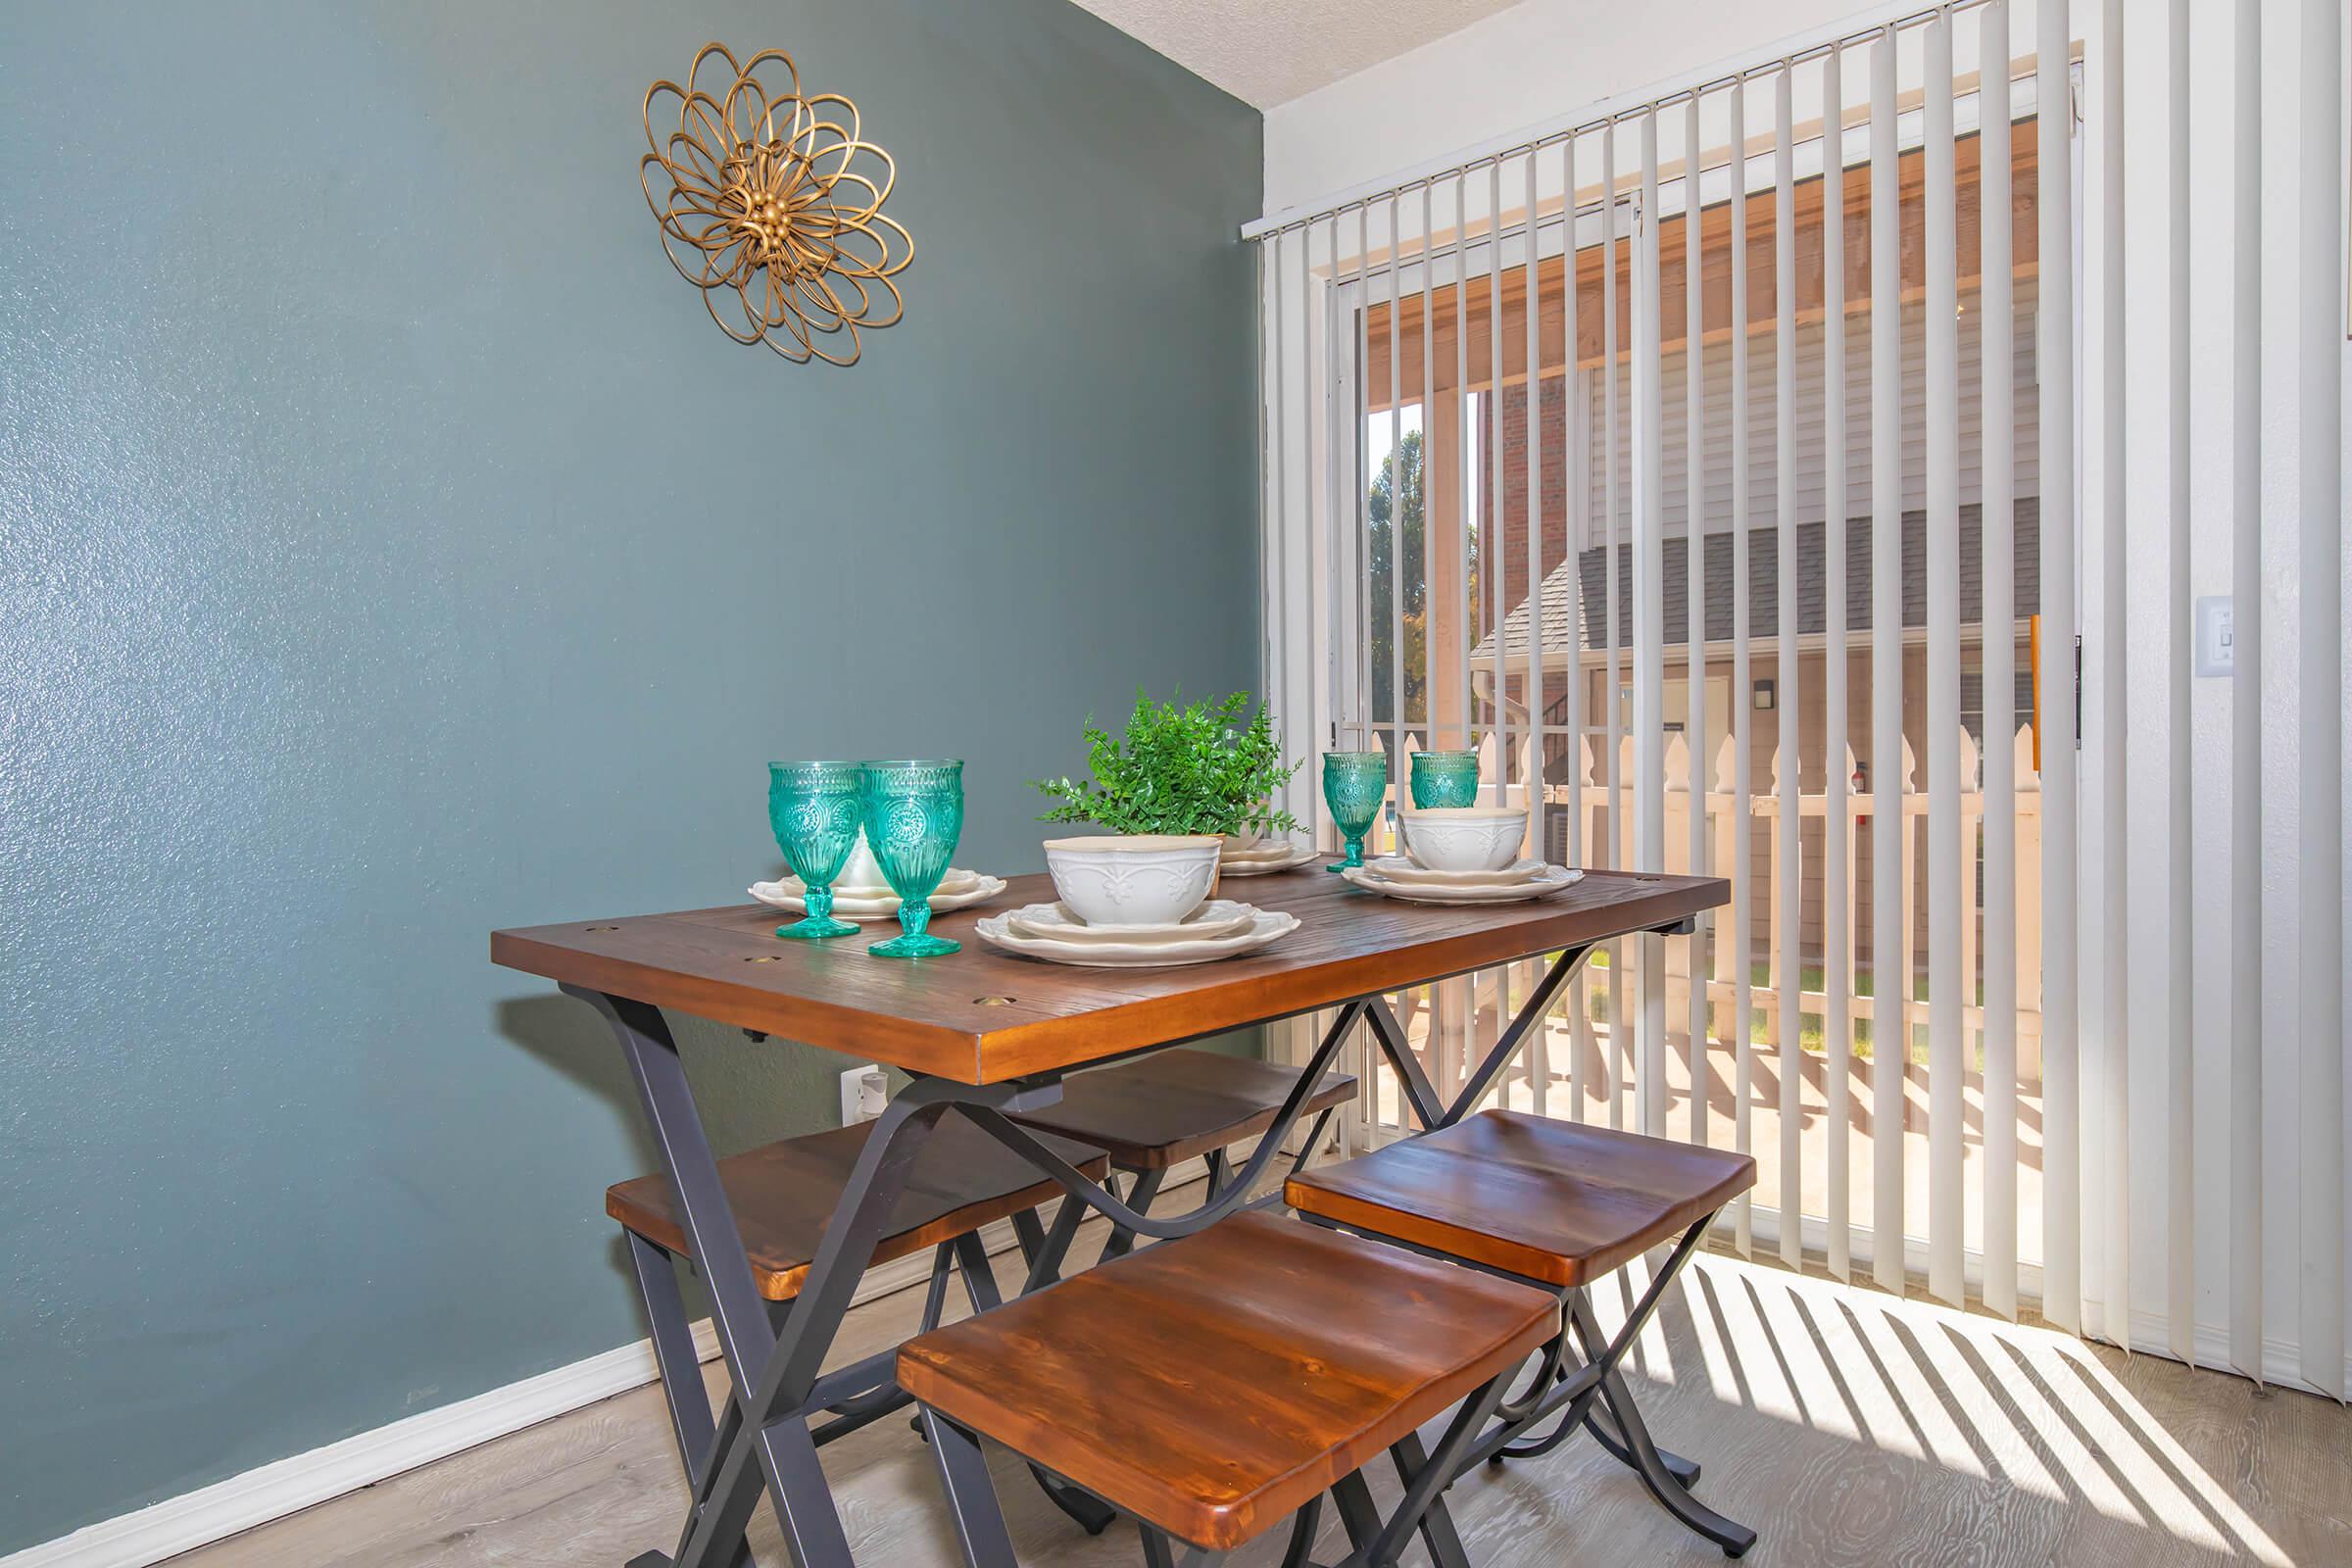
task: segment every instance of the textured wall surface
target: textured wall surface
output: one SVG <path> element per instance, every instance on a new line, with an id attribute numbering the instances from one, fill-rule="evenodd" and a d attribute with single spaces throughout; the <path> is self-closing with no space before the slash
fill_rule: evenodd
<path id="1" fill-rule="evenodd" d="M 796 5 L 404 3 L 18 6 L 0 21 L 0 1552 L 639 1337 L 600 1189 L 649 1164 L 615 1055 L 584 1007 L 485 961 L 491 926 L 727 902 L 778 863 L 762 813 L 767 757 L 956 754 L 970 760 L 965 862 L 1012 871 L 1040 864 L 1027 775 L 1078 766 L 1081 716 L 1119 709 L 1140 681 L 1202 692 L 1247 683 L 1255 664 L 1251 264 L 1234 228 L 1259 209 L 1260 119 L 1063 0 L 813 0 Z M 664 259 L 636 184 L 642 94 L 710 38 L 794 50 L 811 86 L 849 92 L 902 171 L 892 209 L 917 237 L 907 316 L 846 373 L 728 344 Z M 686 1041 L 727 1144 L 834 1120 L 836 1056 L 702 1028 Z"/>

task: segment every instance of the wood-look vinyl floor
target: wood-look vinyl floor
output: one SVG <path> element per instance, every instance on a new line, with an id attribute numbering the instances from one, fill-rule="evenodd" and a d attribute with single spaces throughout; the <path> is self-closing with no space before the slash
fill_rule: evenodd
<path id="1" fill-rule="evenodd" d="M 2092 1347 L 2062 1335 L 1717 1254 L 1702 1254 L 1664 1304 L 1640 1348 L 1634 1386 L 1659 1442 L 1703 1462 L 1702 1497 L 1761 1532 L 1753 1564 L 1991 1565 L 2352 1564 L 2352 1413 L 2324 1399 Z M 684 1490 L 658 1390 L 647 1387 L 175 1559 L 178 1568 L 473 1568 L 477 1565 L 622 1564 L 640 1550 L 671 1547 Z M 1702 1564 L 1722 1559 L 1655 1507 L 1635 1477 L 1583 1439 L 1543 1459 L 1468 1476 L 1451 1498 L 1472 1561 L 1480 1565 Z M 927 1452 L 903 1420 L 892 1418 L 822 1450 L 858 1562 L 890 1568 L 961 1568 Z M 998 1455 L 999 1484 L 1024 1563 L 1044 1568 L 1141 1563 L 1131 1530 L 1087 1539 Z M 853 1311 L 836 1358 L 851 1359 L 890 1345 L 913 1327 L 921 1292 L 904 1292 Z M 753 1543 L 764 1568 L 786 1563 L 771 1514 L 761 1509 Z M 1231 1559 L 1257 1568 L 1279 1560 L 1279 1530 Z M 1610 1288 L 1596 1294 L 1603 1319 L 1620 1319 L 1630 1297 Z M 1347 1554 L 1332 1522 L 1316 1558 Z M 1384 1465 L 1372 1479 L 1385 1503 L 1396 1484 Z"/>

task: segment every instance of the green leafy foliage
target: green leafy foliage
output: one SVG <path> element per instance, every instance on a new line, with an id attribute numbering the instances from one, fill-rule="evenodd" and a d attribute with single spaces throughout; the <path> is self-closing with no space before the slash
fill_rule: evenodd
<path id="1" fill-rule="evenodd" d="M 1295 829 L 1295 817 L 1270 806 L 1272 792 L 1284 785 L 1299 764 L 1284 765 L 1268 712 L 1262 707 L 1245 723 L 1250 694 L 1238 691 L 1217 704 L 1155 703 L 1140 690 L 1123 737 L 1115 737 L 1089 717 L 1084 730 L 1091 776 L 1083 781 L 1062 778 L 1033 781 L 1032 785 L 1055 803 L 1039 820 L 1093 823 L 1119 834 L 1237 834 L 1247 830 L 1270 833 Z"/>

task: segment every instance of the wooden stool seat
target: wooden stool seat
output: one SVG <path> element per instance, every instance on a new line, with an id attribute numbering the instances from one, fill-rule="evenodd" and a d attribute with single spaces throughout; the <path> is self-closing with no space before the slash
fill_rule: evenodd
<path id="1" fill-rule="evenodd" d="M 1299 1212 L 1561 1288 L 1582 1286 L 1683 1231 L 1754 1184 L 1756 1164 L 1750 1155 L 1499 1109 L 1487 1111 L 1427 1135 L 1396 1142 L 1365 1155 L 1295 1174 L 1286 1185 L 1285 1200 Z"/>
<path id="2" fill-rule="evenodd" d="M 1298 1068 L 1194 1049 L 1170 1049 L 1108 1067 L 1066 1077 L 1059 1103 L 1012 1118 L 1035 1129 L 1063 1136 L 1108 1152 L 1114 1164 L 1126 1171 L 1159 1170 L 1268 1131 L 1301 1072 Z M 1306 1103 L 1302 1114 L 1312 1117 L 1354 1100 L 1358 1084 L 1353 1076 L 1331 1072 Z"/>
<path id="3" fill-rule="evenodd" d="M 717 1161 L 721 1179 L 761 1295 L 774 1301 L 795 1298 L 873 1126 L 871 1122 L 773 1142 Z M 959 1114 L 944 1116 L 924 1144 L 873 1254 L 875 1264 L 925 1250 L 972 1230 L 1052 1201 L 1061 1194 L 1054 1183 Z M 607 1211 L 625 1228 L 676 1255 L 688 1252 L 668 1176 L 658 1173 L 618 1183 L 608 1190 Z M 1049 1139 L 1055 1152 L 1094 1181 L 1108 1176 L 1108 1159 L 1100 1150 L 1059 1139 Z"/>
<path id="4" fill-rule="evenodd" d="M 929 1408 L 1057 1473 L 1151 1526 L 1210 1551 L 1229 1548 L 1286 1518 L 1544 1345 L 1560 1329 L 1558 1299 L 1533 1289 L 1259 1211 L 1243 1211 L 1192 1236 L 1164 1243 L 909 1342 L 899 1350 L 898 1383 Z"/>

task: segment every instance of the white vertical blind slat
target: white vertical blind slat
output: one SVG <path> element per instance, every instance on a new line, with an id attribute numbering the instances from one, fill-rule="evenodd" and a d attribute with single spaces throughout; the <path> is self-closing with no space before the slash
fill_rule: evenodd
<path id="1" fill-rule="evenodd" d="M 1705 618 L 1707 575 L 1704 565 L 1705 405 L 1700 98 L 1694 93 L 1686 105 L 1684 126 L 1685 343 L 1689 346 L 1686 372 L 1686 699 L 1688 870 L 1692 874 L 1708 873 L 1710 836 L 1707 809 L 1710 738 L 1706 724 Z M 1688 1021 L 1689 1141 L 1702 1146 L 1708 1143 L 1710 977 L 1711 919 L 1700 920 L 1688 941 Z"/>
<path id="2" fill-rule="evenodd" d="M 2074 671 L 2077 607 L 2073 269 L 2047 265 L 2038 270 L 2036 368 L 2038 382 L 2039 545 L 2042 625 L 2038 701 L 2042 824 L 2043 1282 L 2042 1312 L 2061 1329 L 2079 1329 L 2081 1297 L 2079 991 L 2077 926 L 2077 724 Z M 2046 0 L 2036 10 L 2036 181 L 2039 198 L 2038 256 L 2067 256 L 2074 247 L 2070 89 L 2071 28 L 2067 6 Z"/>
<path id="3" fill-rule="evenodd" d="M 1981 536 L 1983 581 L 1984 954 L 1983 1296 L 1987 1308 L 2007 1318 L 2018 1315 L 2018 1146 L 2015 733 L 2014 572 L 2011 156 L 2008 0 L 1989 0 L 1980 13 L 1981 200 L 1983 505 Z"/>
<path id="4" fill-rule="evenodd" d="M 1480 525 L 1481 562 L 1485 569 L 1482 620 L 1494 630 L 1490 675 L 1493 687 L 1489 736 L 1494 749 L 1495 802 L 1506 799 L 1507 742 L 1505 638 L 1501 635 L 1507 583 L 1503 485 L 1503 364 L 1501 160 L 1495 159 L 1488 165 L 1487 246 L 1489 269 L 1487 318 L 1490 360 L 1488 378 L 1488 435 Z M 1493 987 L 1497 1004 L 1492 1009 L 1473 1009 L 1473 1023 L 1479 1026 L 1472 1053 L 1482 1054 L 1498 1036 L 1510 1007 L 1507 966 L 1482 976 Z"/>
<path id="5" fill-rule="evenodd" d="M 1779 742 L 1776 758 L 1779 907 L 1771 977 L 1778 990 L 1778 1054 L 1781 1190 L 1779 1201 L 1780 1254 L 1790 1265 L 1802 1264 L 1802 1195 L 1801 954 L 1802 875 L 1801 759 L 1798 563 L 1796 514 L 1795 327 L 1796 248 L 1792 137 L 1793 82 L 1786 67 L 1775 74 L 1775 330 L 1777 555 L 1776 577 Z"/>
<path id="6" fill-rule="evenodd" d="M 1469 392 L 1468 219 L 1467 169 L 1456 172 L 1454 183 L 1455 217 L 1453 253 L 1455 340 L 1456 344 L 1453 407 L 1454 464 L 1447 501 L 1454 520 L 1454 639 L 1453 667 L 1458 734 L 1456 750 L 1474 746 L 1471 665 L 1473 582 L 1470 550 L 1474 473 L 1472 460 L 1473 403 Z M 1471 1027 L 1474 981 L 1459 977 L 1441 982 L 1433 991 L 1433 1013 L 1427 1037 L 1441 1055 L 1466 1040 Z"/>
<path id="7" fill-rule="evenodd" d="M 1732 466 L 1736 479 L 1732 492 L 1733 564 L 1733 703 L 1734 760 L 1732 930 L 1735 1148 L 1741 1153 L 1752 1153 L 1753 1041 L 1750 952 L 1752 933 L 1752 714 L 1750 655 L 1751 572 L 1749 557 L 1749 471 L 1748 203 L 1741 179 L 1731 206 Z M 1743 83 L 1736 77 L 1729 90 L 1729 146 L 1743 153 L 1746 137 Z M 1752 1194 L 1741 1194 L 1735 1218 L 1737 1244 L 1742 1255 L 1752 1255 Z"/>
<path id="8" fill-rule="evenodd" d="M 1582 663 L 1588 641 L 1588 617 L 1582 572 L 1578 569 L 1570 600 L 1571 616 L 1567 634 L 1571 657 L 1566 677 L 1565 713 L 1568 737 L 1568 864 L 1579 867 L 1586 863 L 1586 719 L 1584 700 L 1588 682 Z M 1563 395 L 1569 436 L 1565 457 L 1571 476 L 1581 471 L 1576 435 L 1588 427 L 1577 407 L 1585 380 L 1575 368 L 1575 348 L 1581 341 L 1579 268 L 1575 263 L 1577 220 L 1576 138 L 1572 135 L 1562 143 L 1562 186 L 1564 194 L 1564 360 L 1567 366 Z M 1581 968 L 1572 990 L 1570 1114 L 1578 1122 L 1586 1119 L 1589 1065 L 1593 1059 L 1588 988 Z M 1581 564 L 1586 538 L 1587 485 L 1566 483 L 1566 560 Z"/>
<path id="9" fill-rule="evenodd" d="M 1282 512 L 1282 453 L 1275 443 L 1275 412 L 1265 406 L 1265 397 L 1258 397 L 1258 691 L 1264 695 L 1275 683 L 1275 631 L 1281 613 L 1268 600 L 1271 587 L 1282 580 L 1271 555 L 1280 532 L 1275 521 Z M 1265 247 L 1251 247 L 1251 262 L 1258 277 L 1258 385 L 1282 385 L 1281 366 L 1282 344 L 1274 301 L 1265 298 L 1273 268 L 1280 263 L 1280 251 L 1270 255 Z"/>
<path id="10" fill-rule="evenodd" d="M 2301 1056 L 2298 1086 L 2303 1264 L 2299 1338 L 2303 1375 L 2311 1384 L 2342 1399 L 2345 1394 L 2345 1088 L 2343 871 L 2342 372 L 2345 275 L 2342 234 L 2342 22 L 2340 0 L 2302 0 L 2297 52 L 2302 172 L 2298 184 L 2298 354 L 2300 573 L 2298 885 Z"/>
<path id="11" fill-rule="evenodd" d="M 2231 1363 L 2250 1376 L 2264 1377 L 2262 1250 L 2264 1224 L 2263 1157 L 2262 933 L 2264 906 L 2262 863 L 2263 621 L 2261 476 L 2261 0 L 2236 0 L 2234 22 L 2232 159 L 2231 570 L 2234 661 L 2231 682 L 2230 1143 L 2230 1344 Z"/>
<path id="12" fill-rule="evenodd" d="M 1654 108 L 1641 116 L 1642 196 L 1637 249 L 1635 374 L 1635 437 L 1638 456 L 1635 477 L 1636 668 L 1635 687 L 1637 867 L 1650 872 L 1663 869 L 1663 599 L 1662 531 L 1663 410 L 1660 366 L 1661 323 L 1657 118 Z M 1664 937 L 1645 936 L 1638 940 L 1642 1001 L 1641 1056 L 1637 1085 L 1641 1106 L 1640 1127 L 1649 1137 L 1665 1135 L 1665 1054 Z"/>
<path id="13" fill-rule="evenodd" d="M 1481 516 L 1481 557 L 1487 567 L 1488 595 L 1482 619 L 1494 627 L 1492 729 L 1496 772 L 1496 804 L 1501 804 L 1508 757 L 1506 709 L 1507 671 L 1502 630 L 1506 582 L 1503 514 L 1503 430 L 1501 205 L 1500 160 L 1489 164 L 1488 249 L 1489 430 L 1486 502 Z"/>
<path id="14" fill-rule="evenodd" d="M 2195 1100 L 2193 1086 L 2194 954 L 2192 908 L 2190 694 L 2191 669 L 2189 265 L 2190 237 L 2188 10 L 2186 0 L 2170 0 L 2168 15 L 2170 115 L 2168 245 L 2170 262 L 2167 375 L 2170 423 L 2165 619 L 2169 626 L 2166 733 L 2167 896 L 2164 910 L 2167 1000 L 2166 1334 L 2171 1353 L 2182 1360 L 2193 1360 L 2194 1315 Z"/>
<path id="15" fill-rule="evenodd" d="M 1963 1165 L 1965 1044 L 1962 1035 L 1961 935 L 1955 901 L 1961 858 L 1960 670 L 1958 605 L 1956 245 L 1954 216 L 1955 185 L 1950 22 L 1939 14 L 1924 25 L 1925 164 L 1924 227 L 1926 259 L 1928 514 L 1927 517 L 1929 844 L 1930 954 L 1929 1280 L 1931 1294 L 1948 1301 L 1963 1301 Z"/>
<path id="16" fill-rule="evenodd" d="M 1328 580 L 1324 618 L 1329 642 L 1325 652 L 1328 706 L 1321 728 L 1331 747 L 1342 746 L 1345 691 L 1340 662 L 1347 645 L 1347 615 L 1343 610 L 1343 538 L 1352 521 L 1358 501 L 1349 498 L 1352 486 L 1344 485 L 1344 453 L 1354 450 L 1355 442 L 1343 438 L 1343 429 L 1353 411 L 1341 408 L 1338 397 L 1343 348 L 1340 333 L 1340 218 L 1335 212 L 1328 220 L 1327 255 L 1332 285 L 1325 290 L 1325 550 Z"/>
<path id="17" fill-rule="evenodd" d="M 2128 806 L 2125 712 L 2130 691 L 2124 660 L 2127 514 L 2123 479 L 2126 459 L 2125 283 L 2124 0 L 2105 0 L 2102 8 L 2101 175 L 2102 423 L 2101 626 L 2096 652 L 2101 699 L 2099 805 L 2101 886 L 2099 904 L 2111 916 L 2103 925 L 2098 1159 L 2105 1247 L 2100 1295 L 2103 1332 L 2128 1346 L 2131 1311 L 2130 1225 L 2131 1156 L 2128 1082 L 2130 967 L 2122 931 L 2129 906 L 2125 824 Z"/>
<path id="18" fill-rule="evenodd" d="M 1288 413 L 1282 236 L 1278 235 L 1256 252 L 1260 284 L 1260 341 L 1270 343 L 1273 364 L 1270 395 L 1261 400 L 1261 445 L 1270 477 L 1270 501 L 1261 529 L 1261 569 L 1269 574 L 1261 600 L 1264 630 L 1260 690 L 1262 706 L 1273 712 L 1277 723 L 1287 725 L 1288 705 L 1282 689 L 1283 650 L 1286 622 L 1284 596 L 1290 580 L 1285 564 L 1289 515 L 1286 465 Z M 1287 729 L 1279 735 L 1286 756 L 1292 750 Z M 1277 804 L 1287 809 L 1289 791 L 1286 784 Z"/>
<path id="19" fill-rule="evenodd" d="M 1443 746 L 1435 725 L 1438 699 L 1435 671 L 1439 605 L 1438 600 L 1440 492 L 1436 481 L 1435 447 L 1438 440 L 1438 397 L 1434 381 L 1436 319 L 1433 307 L 1436 299 L 1433 211 L 1435 179 L 1421 188 L 1421 372 L 1423 526 L 1422 612 L 1424 634 L 1421 640 L 1422 732 L 1426 746 Z M 1431 1016 L 1429 1039 L 1435 1036 L 1441 992 L 1439 987 L 1424 987 L 1419 998 Z M 1454 242 L 1459 244 L 1459 225 L 1457 221 Z"/>
<path id="20" fill-rule="evenodd" d="M 1438 506 L 1433 448 L 1437 438 L 1434 342 L 1436 333 L 1433 238 L 1433 181 L 1422 185 L 1421 261 L 1421 369 L 1423 526 L 1422 600 L 1423 624 L 1421 684 L 1424 744 L 1436 750 L 1444 745 L 1435 732 L 1436 691 L 1434 669 L 1438 568 Z"/>
<path id="21" fill-rule="evenodd" d="M 1449 501 L 1455 515 L 1456 567 L 1455 572 L 1454 656 L 1458 729 L 1457 750 L 1474 745 L 1469 664 L 1471 586 L 1469 545 L 1471 521 L 1468 501 L 1472 477 L 1471 412 L 1468 368 L 1469 318 L 1467 288 L 1467 171 L 1455 177 L 1455 227 L 1453 253 L 1456 359 L 1455 375 L 1455 470 Z M 1448 988 L 1448 998 L 1458 995 L 1458 986 Z"/>
<path id="22" fill-rule="evenodd" d="M 1283 597 L 1287 616 L 1295 603 L 1304 608 L 1305 635 L 1295 640 L 1299 646 L 1312 651 L 1312 544 L 1318 496 L 1314 469 L 1316 387 L 1313 318 L 1312 227 L 1302 224 L 1298 232 L 1298 304 L 1299 358 L 1299 476 L 1305 491 L 1297 528 L 1300 544 L 1300 575 L 1308 586 L 1300 596 L 1290 593 L 1286 576 Z M 1296 666 L 1290 664 L 1286 648 L 1285 698 L 1292 706 L 1284 710 L 1285 732 L 1297 749 L 1289 755 L 1311 754 L 1319 749 L 1313 725 L 1315 672 L 1311 653 Z M 1310 841 L 1314 843 L 1322 808 L 1320 789 L 1311 780 L 1295 790 L 1296 809 Z M 1287 552 L 1282 563 L 1287 573 L 1291 566 Z"/>
<path id="23" fill-rule="evenodd" d="M 1529 772 L 1525 781 L 1532 850 L 1536 856 L 1548 858 L 1544 773 L 1546 711 L 1544 667 L 1544 509 L 1543 459 L 1545 424 L 1543 414 L 1538 207 L 1539 203 L 1539 160 L 1532 149 L 1525 158 L 1524 176 L 1525 248 L 1524 314 L 1525 320 L 1527 490 L 1527 656 L 1524 682 L 1530 732 L 1528 739 Z M 1535 1093 L 1540 1110 L 1545 1090 L 1548 1022 L 1534 1031 Z M 1573 201 L 1567 204 L 1570 239 L 1563 249 L 1573 264 Z"/>
<path id="24" fill-rule="evenodd" d="M 1523 158 L 1524 263 L 1527 488 L 1527 657 L 1524 683 L 1527 764 L 1523 784 L 1528 810 L 1528 843 L 1538 858 L 1549 858 L 1544 768 L 1546 741 L 1544 662 L 1544 543 L 1543 469 L 1544 432 L 1540 292 L 1539 158 L 1532 148 Z M 1549 1014 L 1530 1030 L 1525 1058 L 1535 1114 L 1546 1114 L 1550 1072 Z M 1538 981 L 1538 964 L 1519 964 L 1519 972 L 1531 987 Z M 1564 245 L 1564 254 L 1573 261 L 1573 237 Z"/>
<path id="25" fill-rule="evenodd" d="M 1401 344 L 1400 301 L 1402 253 L 1400 197 L 1393 192 L 1389 206 L 1390 231 L 1387 309 L 1388 369 L 1388 436 L 1385 461 L 1390 474 L 1389 566 L 1390 674 L 1387 745 L 1391 760 L 1391 800 L 1403 801 L 1404 680 L 1402 657 L 1405 579 L 1403 527 L 1405 493 L 1401 447 L 1403 400 L 1400 377 Z"/>
<path id="26" fill-rule="evenodd" d="M 1842 45 L 1833 46 L 1821 65 L 1824 137 L 1823 244 L 1824 396 L 1822 428 L 1825 485 L 1824 612 L 1825 630 L 1823 785 L 1827 798 L 1824 819 L 1823 914 L 1827 1163 L 1825 1187 L 1827 1267 L 1840 1280 L 1851 1276 L 1850 1175 L 1851 965 L 1850 770 L 1846 767 L 1849 665 L 1847 649 L 1846 336 L 1844 290 L 1844 196 Z"/>
<path id="27" fill-rule="evenodd" d="M 1349 442 L 1348 484 L 1354 498 L 1355 525 L 1350 562 L 1355 587 L 1356 615 L 1351 643 L 1356 652 L 1352 710 L 1355 721 L 1355 749 L 1368 750 L 1373 744 L 1371 725 L 1371 669 L 1370 527 L 1369 489 L 1365 479 L 1365 449 L 1369 440 L 1368 398 L 1369 389 L 1370 242 L 1370 202 L 1357 206 L 1357 243 L 1354 262 L 1356 278 L 1354 318 L 1356 340 L 1353 379 L 1355 397 Z"/>
<path id="28" fill-rule="evenodd" d="M 1606 856 L 1599 863 L 1614 869 L 1625 866 L 1624 784 L 1620 741 L 1621 691 L 1619 571 L 1622 544 L 1619 502 L 1620 381 L 1616 369 L 1619 346 L 1618 227 L 1616 122 L 1612 119 L 1602 129 L 1603 252 L 1601 272 L 1603 293 L 1604 513 L 1601 527 L 1604 542 L 1605 712 L 1603 751 L 1607 830 Z M 1613 941 L 1606 950 L 1609 969 L 1609 1036 L 1607 1079 L 1611 1128 L 1625 1128 L 1632 1045 L 1625 943 Z"/>
<path id="29" fill-rule="evenodd" d="M 1873 858 L 1873 1273 L 1880 1286 L 1898 1293 L 1905 1289 L 1903 1139 L 1886 1134 L 1905 1125 L 1911 980 L 1895 960 L 1905 950 L 1902 874 L 1909 824 L 1903 812 L 1901 598 L 1901 359 L 1897 122 L 1897 32 L 1889 25 L 1873 45 L 1871 87 L 1871 192 L 1872 523 Z"/>

